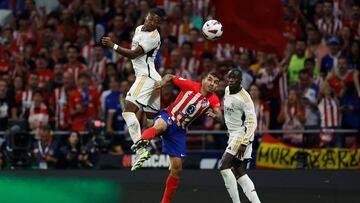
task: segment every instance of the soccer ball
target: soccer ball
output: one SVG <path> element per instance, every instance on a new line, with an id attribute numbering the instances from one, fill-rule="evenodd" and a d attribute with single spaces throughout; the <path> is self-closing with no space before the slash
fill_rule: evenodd
<path id="1" fill-rule="evenodd" d="M 202 33 L 205 38 L 209 40 L 213 41 L 219 38 L 220 38 L 223 33 L 223 29 L 222 25 L 219 21 L 215 20 L 209 20 L 205 22 L 202 28 Z"/>

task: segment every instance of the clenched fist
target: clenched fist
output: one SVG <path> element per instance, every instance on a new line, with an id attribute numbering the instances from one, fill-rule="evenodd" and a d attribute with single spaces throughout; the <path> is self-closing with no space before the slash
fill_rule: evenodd
<path id="1" fill-rule="evenodd" d="M 102 44 L 110 48 L 113 48 L 114 44 L 111 40 L 110 37 L 103 37 L 101 40 Z"/>

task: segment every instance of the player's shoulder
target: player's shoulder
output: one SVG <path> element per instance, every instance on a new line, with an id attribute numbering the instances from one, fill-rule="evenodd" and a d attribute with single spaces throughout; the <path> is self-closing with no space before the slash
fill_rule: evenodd
<path id="1" fill-rule="evenodd" d="M 243 88 L 237 93 L 237 96 L 243 101 L 241 102 L 248 103 L 252 101 L 251 98 L 250 94 Z"/>
<path id="2" fill-rule="evenodd" d="M 157 29 L 156 29 L 150 33 L 150 37 L 155 40 L 160 40 L 160 35 Z"/>
<path id="3" fill-rule="evenodd" d="M 135 32 L 136 33 L 140 32 L 143 26 L 144 25 L 140 25 L 136 27 Z"/>

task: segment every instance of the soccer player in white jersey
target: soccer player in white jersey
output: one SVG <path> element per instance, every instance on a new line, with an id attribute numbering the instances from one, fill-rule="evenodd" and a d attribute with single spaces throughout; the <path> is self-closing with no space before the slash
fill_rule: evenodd
<path id="1" fill-rule="evenodd" d="M 136 143 L 140 146 L 146 146 L 148 141 L 146 140 L 141 140 L 141 128 L 135 113 L 140 109 L 143 109 L 149 121 L 157 115 L 157 113 L 160 109 L 160 87 L 157 86 L 161 80 L 161 75 L 156 71 L 154 61 L 161 44 L 160 35 L 157 29 L 161 24 L 165 15 L 164 9 L 155 8 L 150 10 L 145 20 L 144 24 L 137 27 L 133 36 L 131 49 L 124 48 L 112 42 L 109 37 L 102 37 L 102 44 L 114 49 L 117 52 L 122 55 L 131 59 L 135 73 L 136 79 L 134 83 L 127 94 L 126 98 L 125 109 L 122 115 L 126 123 L 129 130 L 129 133 L 134 143 Z M 139 147 L 136 151 L 137 158 L 135 163 L 131 170 L 135 170 L 139 167 L 150 157 L 150 153 L 143 147 Z"/>
<path id="2" fill-rule="evenodd" d="M 225 90 L 224 105 L 224 115 L 225 123 L 228 129 L 229 138 L 227 147 L 220 162 L 220 171 L 225 183 L 225 185 L 234 203 L 240 203 L 239 195 L 237 187 L 237 183 L 240 185 L 248 199 L 253 203 L 258 203 L 260 202 L 253 183 L 247 174 L 247 170 L 248 162 L 251 158 L 252 148 L 252 142 L 254 138 L 254 133 L 257 126 L 256 114 L 253 102 L 247 91 L 241 87 L 242 77 L 241 71 L 237 69 L 232 69 L 227 73 L 228 85 Z"/>

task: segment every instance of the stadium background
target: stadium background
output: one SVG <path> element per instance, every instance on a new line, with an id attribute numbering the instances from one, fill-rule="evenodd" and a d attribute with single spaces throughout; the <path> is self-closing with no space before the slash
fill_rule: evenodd
<path id="1" fill-rule="evenodd" d="M 162 44 L 155 64 L 161 74 L 171 73 L 199 81 L 205 73 L 214 69 L 224 75 L 229 68 L 240 68 L 244 75 L 243 87 L 250 91 L 256 105 L 259 127 L 254 146 L 254 158 L 251 164 L 251 174 L 264 202 L 299 202 L 303 201 L 338 202 L 353 202 L 359 187 L 351 183 L 349 176 L 358 177 L 358 171 L 340 171 L 344 169 L 360 169 L 359 138 L 359 70 L 360 8 L 356 0 L 312 1 L 217 1 L 208 0 L 190 1 L 162 0 L 152 1 L 123 0 L 63 1 L 2 0 L 0 4 L 0 43 L 0 122 L 1 140 L 0 165 L 3 170 L 26 168 L 30 172 L 0 173 L 26 176 L 40 174 L 44 176 L 68 176 L 81 177 L 81 171 L 71 171 L 63 170 L 76 168 L 95 170 L 87 173 L 88 178 L 94 178 L 96 170 L 127 168 L 117 172 L 109 171 L 118 181 L 121 186 L 126 202 L 135 202 L 136 190 L 146 190 L 152 184 L 158 185 L 153 190 L 157 196 L 149 192 L 149 201 L 159 199 L 167 171 L 147 170 L 136 175 L 127 172 L 133 161 L 129 151 L 130 141 L 121 116 L 115 116 L 113 126 L 104 126 L 104 133 L 85 124 L 96 118 L 106 120 L 107 110 L 105 102 L 108 89 L 125 94 L 134 80 L 131 61 L 97 45 L 102 36 L 108 35 L 119 45 L 129 47 L 134 28 L 142 23 L 149 9 L 156 6 L 165 8 L 168 17 L 160 29 Z M 215 202 L 228 199 L 225 189 L 215 169 L 227 140 L 225 127 L 204 116 L 192 127 L 187 139 L 189 153 L 185 168 L 192 170 L 185 174 L 184 186 L 174 200 L 180 202 L 199 194 L 202 202 L 211 194 Z M 224 35 L 219 41 L 211 42 L 202 39 L 200 29 L 204 21 L 215 18 L 224 25 Z M 145 164 L 146 168 L 168 168 L 167 156 L 156 155 Z M 89 90 L 82 99 L 83 113 L 73 116 L 69 115 L 76 104 L 73 96 L 82 94 L 79 87 Z M 175 97 L 178 90 L 174 88 L 162 89 L 162 106 L 167 106 Z M 40 155 L 36 144 L 39 140 L 48 143 L 51 153 L 46 159 Z M 337 169 L 333 171 L 270 171 L 262 168 L 293 169 Z M 81 161 L 63 158 L 72 153 L 71 144 L 77 148 L 72 157 L 82 157 Z M 81 71 L 91 76 L 89 81 L 77 81 Z M 99 137 L 100 148 L 89 141 L 92 136 Z M 225 86 L 224 80 L 217 93 L 222 99 Z M 290 186 L 286 197 L 276 199 L 286 188 Z M 159 142 L 154 142 L 154 154 L 159 152 Z M 130 183 L 136 176 L 143 186 Z M 110 179 L 106 171 L 101 171 L 101 178 Z M 124 95 L 118 94 L 117 100 L 123 105 Z M 60 169 L 48 173 L 36 169 Z M 82 132 L 67 139 L 71 131 Z M 281 185 L 276 179 L 290 178 Z M 199 190 L 196 182 L 191 178 L 199 176 Z M 145 124 L 142 113 L 137 116 Z M 298 179 L 306 176 L 308 183 Z M 93 148 L 98 153 L 91 154 Z M 117 76 L 117 83 L 112 76 Z M 314 185 L 311 189 L 306 185 Z"/>

